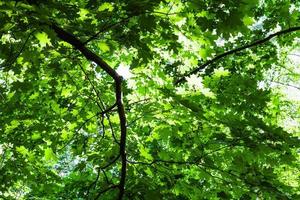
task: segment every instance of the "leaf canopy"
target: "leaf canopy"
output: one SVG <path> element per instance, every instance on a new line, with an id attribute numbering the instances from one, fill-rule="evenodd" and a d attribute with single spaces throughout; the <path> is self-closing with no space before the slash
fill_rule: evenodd
<path id="1" fill-rule="evenodd" d="M 130 0 L 106 1 L 92 0 L 20 0 L 16 1 L 0 1 L 0 100 L 0 199 L 171 199 L 300 199 L 299 144 L 300 131 L 299 122 L 300 109 L 299 98 L 290 99 L 280 88 L 299 95 L 299 74 L 300 2 L 284 0 L 221 0 Z"/>

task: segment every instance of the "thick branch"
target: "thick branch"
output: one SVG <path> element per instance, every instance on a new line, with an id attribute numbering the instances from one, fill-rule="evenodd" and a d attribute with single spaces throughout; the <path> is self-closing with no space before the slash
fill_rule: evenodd
<path id="1" fill-rule="evenodd" d="M 126 168 L 127 167 L 126 162 L 126 136 L 127 132 L 126 127 L 126 119 L 125 112 L 122 100 L 122 77 L 111 67 L 107 63 L 94 53 L 85 47 L 84 43 L 82 42 L 73 35 L 67 32 L 53 23 L 51 27 L 56 33 L 59 38 L 66 42 L 70 43 L 75 49 L 80 51 L 87 59 L 93 61 L 114 79 L 115 83 L 115 88 L 116 102 L 120 123 L 121 134 L 120 139 L 120 151 L 119 153 L 121 157 L 121 164 L 122 162 L 121 171 L 120 182 L 118 186 L 119 190 L 119 194 L 118 199 L 120 200 L 123 198 L 125 190 Z"/>
<path id="2" fill-rule="evenodd" d="M 119 195 L 118 199 L 121 200 L 123 197 L 125 190 L 126 169 L 127 168 L 126 149 L 126 137 L 127 133 L 126 122 L 126 117 L 124 107 L 122 101 L 122 79 L 117 79 L 115 82 L 116 87 L 115 85 L 116 100 L 119 117 L 120 123 L 121 132 L 120 141 L 120 151 L 122 167 L 121 168 L 121 174 L 119 186 Z"/>
<path id="3" fill-rule="evenodd" d="M 218 55 L 212 59 L 201 65 L 195 69 L 190 72 L 186 74 L 176 81 L 175 80 L 175 85 L 182 83 L 186 81 L 186 77 L 191 76 L 189 75 L 195 74 L 202 70 L 206 68 L 206 69 L 209 67 L 206 67 L 217 61 L 227 56 L 241 51 L 246 49 L 260 45 L 268 41 L 277 36 L 283 35 L 289 33 L 300 30 L 300 27 L 294 27 L 274 33 L 265 38 L 254 42 L 238 48 L 228 51 L 222 54 Z"/>
<path id="4" fill-rule="evenodd" d="M 67 32 L 53 23 L 51 26 L 51 27 L 55 32 L 59 38 L 66 42 L 70 43 L 73 47 L 81 52 L 87 59 L 92 61 L 96 63 L 99 66 L 106 72 L 115 80 L 119 79 L 121 78 L 115 70 L 107 64 L 107 63 L 94 53 L 84 46 L 84 43 L 83 43 L 73 35 Z"/>

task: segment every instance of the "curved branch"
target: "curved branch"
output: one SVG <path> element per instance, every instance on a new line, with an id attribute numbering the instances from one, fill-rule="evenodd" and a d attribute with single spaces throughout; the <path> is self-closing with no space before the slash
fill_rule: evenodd
<path id="1" fill-rule="evenodd" d="M 63 29 L 57 26 L 56 24 L 52 23 L 50 26 L 55 32 L 59 38 L 66 42 L 67 42 L 72 45 L 75 49 L 80 51 L 87 59 L 92 61 L 96 63 L 99 66 L 108 74 L 115 80 L 120 79 L 120 77 L 116 71 L 111 67 L 101 58 L 94 53 L 92 51 L 85 47 L 84 43 L 80 41 L 80 40 L 73 35 L 67 32 Z"/>
<path id="2" fill-rule="evenodd" d="M 106 72 L 110 76 L 114 79 L 115 83 L 115 90 L 117 110 L 119 116 L 121 133 L 120 140 L 120 152 L 119 152 L 121 159 L 121 165 L 122 163 L 121 169 L 120 182 L 118 186 L 119 190 L 119 195 L 118 199 L 122 199 L 124 195 L 125 191 L 125 183 L 127 167 L 126 158 L 126 137 L 127 133 L 126 124 L 126 118 L 124 106 L 122 100 L 122 86 L 123 80 L 121 76 L 110 66 L 100 57 L 87 48 L 86 48 L 84 43 L 80 41 L 80 40 L 70 33 L 59 27 L 53 23 L 49 25 L 55 32 L 59 38 L 66 42 L 70 43 L 75 49 L 80 51 L 85 57 L 87 59 L 94 62 Z"/>
<path id="3" fill-rule="evenodd" d="M 201 65 L 195 69 L 186 74 L 177 80 L 175 81 L 175 85 L 177 85 L 186 81 L 186 77 L 196 73 L 206 68 L 207 69 L 208 69 L 207 65 L 208 66 L 217 61 L 229 55 L 234 54 L 243 50 L 260 45 L 268 41 L 277 36 L 278 36 L 293 32 L 298 31 L 300 30 L 300 26 L 296 27 L 294 27 L 284 30 L 274 33 L 265 38 L 251 43 L 246 45 L 226 52 L 218 55 L 212 59 Z"/>
<path id="4" fill-rule="evenodd" d="M 120 154 L 117 154 L 119 155 L 112 160 L 110 161 L 112 162 L 110 162 L 104 166 L 99 169 L 103 170 L 107 168 L 113 164 L 120 158 Z"/>
<path id="5" fill-rule="evenodd" d="M 118 185 L 113 185 L 99 192 L 95 198 L 96 199 L 94 200 L 99 199 L 100 196 L 106 192 L 110 190 L 118 187 Z"/>

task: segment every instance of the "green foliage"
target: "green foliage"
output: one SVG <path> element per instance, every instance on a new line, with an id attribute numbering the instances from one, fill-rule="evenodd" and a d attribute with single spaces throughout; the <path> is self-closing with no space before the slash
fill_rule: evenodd
<path id="1" fill-rule="evenodd" d="M 117 1 L 73 0 L 63 1 L 20 0 L 16 1 L 0 1 L 0 199 L 118 199 L 125 187 L 123 199 L 193 199 L 300 199 L 299 133 L 300 99 L 289 100 L 274 86 L 275 80 L 283 85 L 299 84 L 299 63 L 288 63 L 288 52 L 299 52 L 300 22 L 300 3 L 286 0 L 279 1 L 237 0 L 193 0 L 189 1 L 171 0 L 123 0 Z M 281 30 L 288 30 L 258 44 L 231 53 L 229 51 L 263 39 Z M 124 77 L 122 81 L 108 73 L 105 66 Z M 118 97 L 118 83 L 121 87 L 122 96 Z M 126 118 L 122 118 L 122 109 L 124 105 Z M 291 120 L 298 125 L 287 125 Z M 123 121 L 126 126 L 127 136 L 124 132 Z M 123 187 L 121 178 L 126 177 Z M 65 31 L 60 33 L 55 26 Z M 220 59 L 212 59 L 224 54 Z M 175 82 L 183 77 L 182 82 Z"/>

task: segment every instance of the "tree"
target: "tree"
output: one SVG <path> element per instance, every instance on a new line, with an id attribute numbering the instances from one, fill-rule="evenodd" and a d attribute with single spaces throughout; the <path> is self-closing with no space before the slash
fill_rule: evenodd
<path id="1" fill-rule="evenodd" d="M 124 1 L 62 0 L 19 0 L 15 1 L 0 1 L 1 34 L 0 57 L 1 102 L 0 109 L 0 154 L 0 198 L 7 199 L 293 199 L 299 198 L 299 129 L 286 127 L 285 122 L 288 116 L 299 115 L 299 104 L 285 100 L 281 94 L 271 87 L 259 87 L 260 83 L 268 84 L 268 74 L 290 72 L 285 77 L 293 78 L 294 82 L 300 80 L 295 66 L 286 66 L 286 55 L 299 47 L 300 26 L 299 21 L 300 3 L 287 1 L 229 0 L 188 1 L 180 0 L 129 0 Z M 290 84 L 285 79 L 281 84 Z"/>

